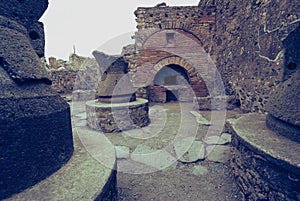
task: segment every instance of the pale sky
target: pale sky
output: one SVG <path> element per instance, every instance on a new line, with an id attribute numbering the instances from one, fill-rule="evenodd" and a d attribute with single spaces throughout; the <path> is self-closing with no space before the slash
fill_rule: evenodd
<path id="1" fill-rule="evenodd" d="M 182 6 L 187 5 L 194 6 L 198 5 L 199 0 L 110 0 L 106 1 L 102 0 L 49 0 L 49 6 L 48 8 L 40 20 L 44 23 L 46 39 L 46 48 L 45 53 L 47 58 L 53 56 L 57 58 L 66 59 L 73 51 L 73 45 L 75 46 L 76 52 L 79 55 L 91 57 L 91 52 L 96 49 L 105 51 L 106 53 L 113 54 L 121 54 L 121 47 L 131 42 L 130 38 L 136 30 L 136 26 L 135 17 L 133 13 L 137 7 L 147 6 L 154 6 L 161 2 L 165 2 L 171 6 Z"/>

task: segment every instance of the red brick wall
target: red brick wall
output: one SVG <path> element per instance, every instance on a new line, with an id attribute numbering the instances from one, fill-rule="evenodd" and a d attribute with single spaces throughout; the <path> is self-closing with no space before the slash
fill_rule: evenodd
<path id="1" fill-rule="evenodd" d="M 132 77 L 133 85 L 139 87 L 152 86 L 155 75 L 164 67 L 171 64 L 175 64 L 184 68 L 188 75 L 190 84 L 196 96 L 204 97 L 213 92 L 213 83 L 216 71 L 215 64 L 214 48 L 215 44 L 213 37 L 215 30 L 215 8 L 211 7 L 204 10 L 198 6 L 180 7 L 168 7 L 138 8 L 135 13 L 136 17 L 138 31 L 135 35 L 135 45 L 136 51 L 127 56 L 129 64 L 129 72 Z M 166 33 L 174 33 L 174 42 L 168 43 Z"/>
<path id="2" fill-rule="evenodd" d="M 177 29 L 168 29 L 159 31 L 151 35 L 144 43 L 142 48 L 137 55 L 135 65 L 134 72 L 131 72 L 133 83 L 134 85 L 139 87 L 152 85 L 155 75 L 165 66 L 172 64 L 178 65 L 185 69 L 188 75 L 191 86 L 196 96 L 206 96 L 208 93 L 206 86 L 211 84 L 215 71 L 213 68 L 213 63 L 203 48 L 200 40 L 195 36 L 190 33 Z M 168 43 L 166 37 L 166 33 L 174 33 L 174 39 L 172 43 Z"/>

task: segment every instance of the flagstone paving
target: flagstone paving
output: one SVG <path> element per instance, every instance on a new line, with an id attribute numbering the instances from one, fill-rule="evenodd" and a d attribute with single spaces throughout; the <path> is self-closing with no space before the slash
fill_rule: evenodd
<path id="1" fill-rule="evenodd" d="M 151 124 L 144 128 L 125 131 L 121 133 L 105 134 L 98 132 L 101 135 L 105 135 L 111 142 L 115 146 L 117 158 L 118 182 L 119 200 L 129 201 L 136 200 L 144 201 L 153 200 L 161 200 L 165 201 L 172 200 L 199 200 L 216 201 L 220 200 L 240 201 L 240 196 L 238 190 L 230 175 L 229 161 L 230 157 L 230 144 L 231 138 L 230 134 L 222 133 L 222 125 L 224 124 L 224 112 L 216 110 L 214 114 L 208 111 L 195 111 L 191 105 L 186 103 L 181 103 L 173 102 L 171 103 L 150 105 L 150 114 Z M 86 127 L 85 112 L 84 103 L 77 102 L 73 104 L 72 110 L 73 124 L 76 127 Z M 238 111 L 227 111 L 225 115 L 230 118 L 238 117 Z"/>

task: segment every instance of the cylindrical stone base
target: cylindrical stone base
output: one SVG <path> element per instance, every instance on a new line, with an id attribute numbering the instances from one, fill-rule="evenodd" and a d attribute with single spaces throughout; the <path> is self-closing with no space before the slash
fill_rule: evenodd
<path id="1" fill-rule="evenodd" d="M 7 198 L 16 193 L 18 193 L 44 179 L 58 170 L 61 166 L 67 162 L 72 155 L 73 151 L 73 143 L 69 105 L 62 100 L 57 94 L 52 96 L 36 97 L 30 97 L 10 99 L 0 99 L 0 110 L 2 115 L 0 119 L 0 180 L 0 200 Z M 24 95 L 29 91 L 23 90 Z"/>
<path id="2" fill-rule="evenodd" d="M 150 122 L 149 115 L 148 116 L 149 109 L 148 100 L 139 98 L 135 101 L 126 103 L 112 103 L 114 104 L 100 102 L 97 100 L 88 101 L 86 104 L 87 124 L 90 128 L 101 131 L 105 133 L 111 133 L 120 132 L 126 130 L 147 126 Z"/>
<path id="3" fill-rule="evenodd" d="M 241 191 L 243 198 L 242 200 L 251 200 L 255 201 L 262 200 L 270 200 L 279 201 L 283 200 L 290 201 L 295 201 L 300 199 L 300 166 L 299 168 L 300 161 L 300 149 L 299 144 L 284 137 L 268 129 L 265 124 L 266 116 L 262 114 L 246 114 L 235 120 L 229 120 L 230 125 L 229 128 L 233 134 L 232 144 L 233 142 L 231 165 L 233 175 Z"/>

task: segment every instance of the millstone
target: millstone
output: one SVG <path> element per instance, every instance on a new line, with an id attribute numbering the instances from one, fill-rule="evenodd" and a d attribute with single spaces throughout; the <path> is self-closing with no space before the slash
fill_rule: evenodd
<path id="1" fill-rule="evenodd" d="M 299 104 L 300 96 L 300 73 L 299 69 L 300 61 L 300 50 L 299 46 L 300 42 L 300 26 L 292 32 L 284 41 L 283 43 L 286 49 L 285 56 L 285 67 L 284 78 L 283 82 L 279 84 L 276 90 L 272 94 L 266 107 L 269 113 L 267 117 L 266 123 L 269 128 L 274 131 L 292 140 L 296 141 L 300 143 L 300 102 Z"/>

